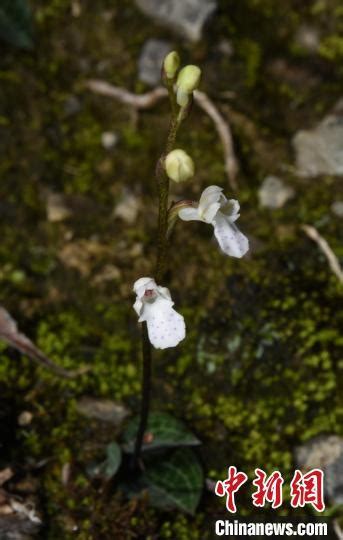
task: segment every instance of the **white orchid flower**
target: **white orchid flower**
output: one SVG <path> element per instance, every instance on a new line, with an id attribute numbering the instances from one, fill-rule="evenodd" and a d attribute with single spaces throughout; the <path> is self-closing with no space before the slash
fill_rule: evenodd
<path id="1" fill-rule="evenodd" d="M 195 203 L 191 206 L 181 208 L 178 213 L 179 217 L 185 221 L 196 220 L 211 224 L 214 228 L 214 233 L 220 247 L 225 254 L 235 257 L 240 258 L 245 255 L 249 248 L 249 242 L 246 236 L 241 233 L 235 224 L 235 222 L 239 217 L 240 206 L 237 200 L 232 199 L 228 200 L 222 193 L 223 189 L 214 185 L 205 189 L 200 198 L 199 203 Z"/>
<path id="2" fill-rule="evenodd" d="M 168 288 L 157 285 L 154 279 L 149 277 L 144 277 L 137 280 L 134 285 L 133 289 L 137 296 L 136 300 L 133 306 L 139 318 L 139 322 L 146 321 L 147 325 L 149 339 L 153 346 L 158 349 L 163 349 L 177 346 L 179 342 L 185 338 L 185 325 L 184 318 L 173 309 L 174 302 L 173 302 Z"/>

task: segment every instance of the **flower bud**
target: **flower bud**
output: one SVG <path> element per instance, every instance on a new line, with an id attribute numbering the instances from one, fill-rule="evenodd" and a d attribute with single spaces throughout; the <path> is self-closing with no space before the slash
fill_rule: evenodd
<path id="1" fill-rule="evenodd" d="M 194 65 L 186 65 L 180 72 L 177 79 L 176 85 L 177 93 L 177 97 L 176 97 L 178 105 L 184 107 L 188 104 L 190 95 L 196 90 L 199 85 L 201 76 L 201 71 L 199 67 Z"/>
<path id="2" fill-rule="evenodd" d="M 180 58 L 177 52 L 176 51 L 172 51 L 165 57 L 163 66 L 165 74 L 168 79 L 173 79 L 175 76 L 179 68 L 180 62 Z"/>
<path id="3" fill-rule="evenodd" d="M 181 149 L 175 149 L 168 154 L 165 160 L 165 167 L 168 177 L 172 180 L 176 182 L 183 182 L 193 177 L 194 173 L 194 164 L 192 158 L 185 152 Z"/>

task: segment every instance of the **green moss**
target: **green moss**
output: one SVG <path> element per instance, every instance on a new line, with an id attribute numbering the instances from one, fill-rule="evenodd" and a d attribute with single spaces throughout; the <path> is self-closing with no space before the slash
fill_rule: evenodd
<path id="1" fill-rule="evenodd" d="M 333 35 L 327 37 L 321 42 L 319 51 L 322 56 L 327 59 L 331 61 L 340 62 L 343 57 L 343 38 L 338 35 Z"/>
<path id="2" fill-rule="evenodd" d="M 136 91 L 144 88 L 136 80 L 136 61 L 142 45 L 151 34 L 151 27 L 128 0 L 117 5 L 105 0 L 83 9 L 80 17 L 70 17 L 70 0 L 41 2 L 36 11 L 38 53 L 6 59 L 1 71 L 4 111 L 0 117 L 4 148 L 0 169 L 2 184 L 0 276 L 4 304 L 18 320 L 20 326 L 54 362 L 70 370 L 86 365 L 91 370 L 75 380 L 63 380 L 7 347 L 0 348 L 0 383 L 20 411 L 29 408 L 34 414 L 32 425 L 17 431 L 18 447 L 13 452 L 15 459 L 50 460 L 39 472 L 49 539 L 121 538 L 127 529 L 144 538 L 205 539 L 209 521 L 218 510 L 217 502 L 204 498 L 196 518 L 174 513 L 172 517 L 152 511 L 146 501 L 127 502 L 114 483 L 111 494 L 87 477 L 88 464 L 102 458 L 106 444 L 121 435 L 111 427 L 79 417 L 75 401 L 85 394 L 124 402 L 133 413 L 138 411 L 141 373 L 139 335 L 132 304 L 131 284 L 141 275 L 150 275 L 155 254 L 155 181 L 152 173 L 169 120 L 166 102 L 140 114 L 138 123 L 128 108 L 86 91 L 83 79 L 98 76 Z M 204 58 L 204 87 L 228 117 L 234 133 L 235 147 L 241 165 L 239 199 L 242 205 L 241 227 L 252 239 L 252 258 L 242 260 L 224 259 L 211 241 L 212 231 L 202 223 L 178 224 L 175 230 L 170 285 L 177 304 L 188 324 L 187 340 L 177 349 L 154 354 L 154 409 L 169 410 L 187 422 L 204 443 L 200 451 L 207 475 L 214 480 L 224 475 L 229 462 L 252 474 L 256 466 L 292 473 L 294 446 L 316 435 L 329 432 L 342 435 L 343 404 L 340 394 L 342 359 L 341 315 L 336 310 L 343 295 L 322 254 L 300 229 L 302 223 L 314 224 L 340 258 L 343 254 L 340 229 L 329 208 L 342 189 L 338 181 L 326 176 L 308 184 L 292 175 L 289 139 L 300 126 L 311 125 L 330 108 L 342 89 L 325 71 L 325 80 L 297 79 L 292 70 L 300 61 L 292 42 L 299 24 L 316 18 L 324 30 L 320 53 L 325 66 L 336 66 L 342 56 L 339 32 L 328 33 L 330 17 L 340 17 L 337 6 L 329 13 L 325 1 L 301 7 L 298 2 L 250 0 L 223 2 L 215 24 L 216 35 L 232 41 L 235 54 L 229 60 L 216 53 Z M 229 194 L 220 141 L 210 119 L 195 106 L 177 142 L 196 159 L 197 180 L 185 186 L 173 186 L 173 198 L 198 195 L 208 183 L 223 185 Z M 258 207 L 256 191 L 265 175 L 275 171 L 296 189 L 296 197 L 275 213 Z M 132 226 L 113 218 L 113 209 L 124 187 L 141 196 L 144 209 Z M 73 199 L 73 215 L 63 223 L 46 223 L 45 191 L 57 191 Z M 85 273 L 70 267 L 60 255 L 66 244 L 81 243 L 82 249 L 95 240 L 102 248 L 88 257 Z M 101 147 L 101 133 L 108 129 L 119 134 L 119 145 L 110 153 Z M 121 278 L 99 284 L 95 278 L 107 263 L 116 266 Z M 186 51 L 192 62 L 204 56 L 206 42 Z M 81 106 L 73 115 L 66 112 L 65 104 L 72 95 Z M 71 474 L 67 486 L 61 486 L 62 469 L 71 463 Z M 242 501 L 241 515 L 253 514 L 249 498 Z M 284 71 L 273 73 L 273 60 L 284 59 Z M 142 244 L 142 257 L 130 254 L 136 243 Z M 300 67 L 312 68 L 303 55 Z M 235 92 L 227 108 L 227 90 Z"/>
<path id="3" fill-rule="evenodd" d="M 159 532 L 160 538 L 165 540 L 169 539 L 182 540 L 206 540 L 206 538 L 209 538 L 209 533 L 204 526 L 203 520 L 203 516 L 199 515 L 195 520 L 188 518 L 182 515 L 178 515 L 174 521 L 169 521 L 164 522 Z"/>
<path id="4" fill-rule="evenodd" d="M 246 74 L 245 77 L 246 86 L 249 88 L 254 87 L 256 83 L 259 75 L 262 57 L 261 59 L 262 52 L 259 43 L 250 39 L 244 39 L 239 43 L 238 48 L 238 53 L 244 62 Z"/>
<path id="5" fill-rule="evenodd" d="M 38 24 L 42 25 L 48 21 L 46 20 L 53 19 L 57 19 L 64 16 L 70 9 L 70 3 L 66 0 L 52 0 L 48 5 L 40 6 L 35 12 L 35 18 Z"/>

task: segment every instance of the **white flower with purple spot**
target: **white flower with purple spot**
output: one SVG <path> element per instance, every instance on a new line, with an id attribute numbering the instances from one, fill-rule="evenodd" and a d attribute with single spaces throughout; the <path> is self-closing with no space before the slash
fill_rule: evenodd
<path id="1" fill-rule="evenodd" d="M 214 185 L 205 189 L 202 194 L 198 203 L 180 209 L 178 214 L 181 219 L 185 221 L 196 220 L 211 224 L 214 228 L 214 233 L 220 247 L 225 254 L 235 257 L 240 258 L 245 255 L 249 248 L 249 242 L 246 236 L 240 232 L 235 223 L 239 216 L 240 205 L 237 200 L 232 199 L 228 200 L 222 193 L 223 189 Z"/>
<path id="2" fill-rule="evenodd" d="M 173 302 L 168 288 L 157 285 L 154 279 L 149 277 L 144 277 L 137 280 L 134 285 L 133 289 L 137 296 L 136 300 L 133 306 L 139 318 L 139 322 L 146 322 L 148 331 L 149 340 L 155 348 L 162 349 L 178 346 L 176 345 L 185 338 L 185 325 L 184 318 L 173 309 L 174 302 Z"/>

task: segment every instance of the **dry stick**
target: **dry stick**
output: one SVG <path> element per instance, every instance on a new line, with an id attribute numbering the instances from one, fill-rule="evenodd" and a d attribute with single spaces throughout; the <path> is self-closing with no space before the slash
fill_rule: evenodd
<path id="1" fill-rule="evenodd" d="M 86 366 L 74 371 L 67 370 L 56 364 L 39 349 L 34 344 L 25 334 L 21 333 L 18 329 L 17 323 L 6 309 L 0 306 L 0 340 L 4 341 L 9 345 L 39 364 L 52 371 L 56 374 L 62 377 L 72 379 L 87 372 L 90 368 Z"/>
<path id="2" fill-rule="evenodd" d="M 223 146 L 225 168 L 231 187 L 234 191 L 238 190 L 238 186 L 236 178 L 239 169 L 237 160 L 235 156 L 233 145 L 233 140 L 230 128 L 219 111 L 214 104 L 205 93 L 198 90 L 194 94 L 196 103 L 204 110 L 213 121 L 217 130 Z"/>
<path id="3" fill-rule="evenodd" d="M 90 367 L 86 366 L 80 368 L 76 370 L 68 370 L 61 367 L 56 364 L 32 344 L 17 343 L 12 337 L 5 334 L 1 334 L 0 339 L 4 341 L 9 345 L 28 357 L 35 362 L 40 365 L 53 372 L 57 375 L 61 377 L 69 379 L 73 379 L 78 377 L 90 371 Z"/>
<path id="4" fill-rule="evenodd" d="M 339 540 L 343 540 L 343 531 L 341 527 L 338 519 L 334 519 L 336 520 L 333 520 L 333 527 L 335 532 L 338 539 Z"/>
<path id="5" fill-rule="evenodd" d="M 233 140 L 230 127 L 221 114 L 215 105 L 205 93 L 198 90 L 194 92 L 194 99 L 197 104 L 211 119 L 215 126 L 222 143 L 224 155 L 225 170 L 232 190 L 236 191 L 238 188 L 236 177 L 239 169 L 233 146 Z M 168 96 L 167 90 L 162 87 L 157 87 L 151 91 L 140 95 L 132 93 L 124 88 L 117 87 L 101 80 L 91 79 L 85 82 L 87 88 L 93 92 L 102 95 L 116 99 L 121 102 L 137 109 L 147 109 L 155 105 L 159 100 Z"/>
<path id="6" fill-rule="evenodd" d="M 96 79 L 91 79 L 86 81 L 85 86 L 93 92 L 104 96 L 111 97 L 125 104 L 138 109 L 148 109 L 157 103 L 160 99 L 168 96 L 168 93 L 166 89 L 162 87 L 158 87 L 147 93 L 139 95 L 130 92 L 124 88 L 117 87 L 105 81 Z"/>
<path id="7" fill-rule="evenodd" d="M 343 283 L 343 271 L 338 259 L 332 250 L 328 243 L 318 232 L 313 226 L 308 225 L 304 224 L 301 227 L 307 235 L 310 238 L 316 243 L 327 259 L 330 268 L 335 275 L 338 279 L 340 283 Z"/>

